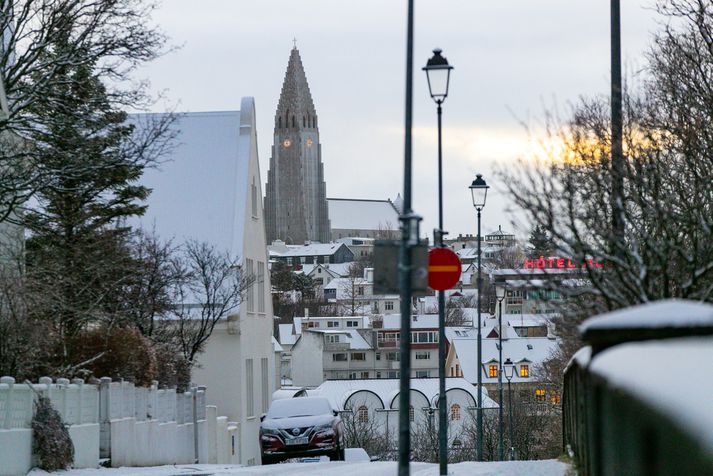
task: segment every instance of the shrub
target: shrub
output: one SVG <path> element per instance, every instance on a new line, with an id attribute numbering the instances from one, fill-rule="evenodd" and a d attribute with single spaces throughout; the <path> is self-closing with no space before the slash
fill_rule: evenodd
<path id="1" fill-rule="evenodd" d="M 63 423 L 60 415 L 52 406 L 50 400 L 39 394 L 35 406 L 35 412 L 31 424 L 33 432 L 33 452 L 37 460 L 37 466 L 46 471 L 65 470 L 72 464 L 74 457 L 74 447 L 66 427 Z"/>

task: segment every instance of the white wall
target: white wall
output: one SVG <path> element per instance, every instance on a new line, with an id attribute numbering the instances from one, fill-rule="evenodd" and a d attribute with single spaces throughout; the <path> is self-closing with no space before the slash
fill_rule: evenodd
<path id="1" fill-rule="evenodd" d="M 323 369 L 323 334 L 304 331 L 301 335 L 297 342 L 292 348 L 292 381 L 294 386 L 302 387 L 306 386 L 311 387 L 319 386 L 324 380 Z"/>

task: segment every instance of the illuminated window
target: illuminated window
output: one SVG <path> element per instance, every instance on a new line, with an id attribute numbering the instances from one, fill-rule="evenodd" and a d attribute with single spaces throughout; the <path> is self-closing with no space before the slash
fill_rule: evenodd
<path id="1" fill-rule="evenodd" d="M 537 402 L 544 402 L 545 400 L 545 390 L 543 389 L 536 389 L 535 392 L 535 398 Z"/>
<path id="2" fill-rule="evenodd" d="M 368 409 L 366 406 L 363 405 L 358 408 L 357 412 L 357 416 L 358 422 L 363 423 L 369 422 L 369 418 Z"/>
<path id="3" fill-rule="evenodd" d="M 457 404 L 453 404 L 451 407 L 451 413 L 450 417 L 451 421 L 455 421 L 460 420 L 461 416 L 460 407 L 461 406 Z"/>
<path id="4" fill-rule="evenodd" d="M 490 378 L 494 378 L 498 376 L 498 366 L 496 365 L 489 365 L 488 369 L 488 373 Z"/>
<path id="5" fill-rule="evenodd" d="M 552 392 L 550 399 L 552 404 L 558 405 L 561 404 L 561 397 L 559 393 L 557 392 Z"/>
<path id="6" fill-rule="evenodd" d="M 529 365 L 525 364 L 522 364 L 520 367 L 520 377 L 529 377 Z"/>
<path id="7" fill-rule="evenodd" d="M 414 408 L 413 406 L 409 406 L 409 421 L 412 422 L 414 421 L 415 417 L 415 413 Z"/>

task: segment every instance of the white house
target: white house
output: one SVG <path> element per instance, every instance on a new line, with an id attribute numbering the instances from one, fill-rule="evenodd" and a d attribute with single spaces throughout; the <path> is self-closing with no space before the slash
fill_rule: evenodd
<path id="1" fill-rule="evenodd" d="M 249 288 L 243 301 L 232 315 L 218 323 L 193 371 L 193 381 L 208 386 L 207 403 L 218 406 L 218 413 L 238 423 L 239 437 L 234 450 L 239 453 L 240 464 L 260 464 L 260 450 L 258 442 L 260 415 L 268 409 L 276 382 L 275 347 L 272 340 L 273 317 L 264 222 L 260 173 L 255 124 L 254 98 L 242 98 L 239 111 L 205 112 L 179 114 L 173 126 L 177 134 L 174 148 L 158 170 L 147 170 L 143 183 L 153 190 L 148 202 L 148 211 L 141 221 L 145 228 L 155 227 L 159 236 L 180 242 L 190 239 L 207 242 L 240 258 L 242 272 L 256 277 L 256 282 Z M 140 126 L 143 115 L 135 115 L 131 119 Z"/>

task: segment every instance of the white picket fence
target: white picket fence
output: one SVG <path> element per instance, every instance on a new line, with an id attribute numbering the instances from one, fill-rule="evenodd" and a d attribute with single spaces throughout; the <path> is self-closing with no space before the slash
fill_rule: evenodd
<path id="1" fill-rule="evenodd" d="M 1 377 L 0 382 L 0 476 L 25 474 L 32 466 L 31 423 L 37 393 L 48 397 L 67 425 L 75 447 L 74 468 L 98 467 L 99 458 L 109 458 L 113 466 L 148 466 L 164 464 L 193 463 L 198 455 L 199 463 L 237 463 L 239 459 L 237 439 L 239 434 L 237 423 L 228 422 L 226 417 L 218 417 L 216 407 L 205 405 L 205 387 L 194 387 L 191 392 L 179 393 L 172 389 L 159 389 L 157 381 L 149 388 L 136 387 L 130 382 L 114 382 L 109 378 L 102 378 L 99 385 L 85 384 L 80 378 L 76 380 L 41 378 L 38 384 L 16 383 L 12 377 Z M 194 406 L 196 426 L 194 431 Z"/>

